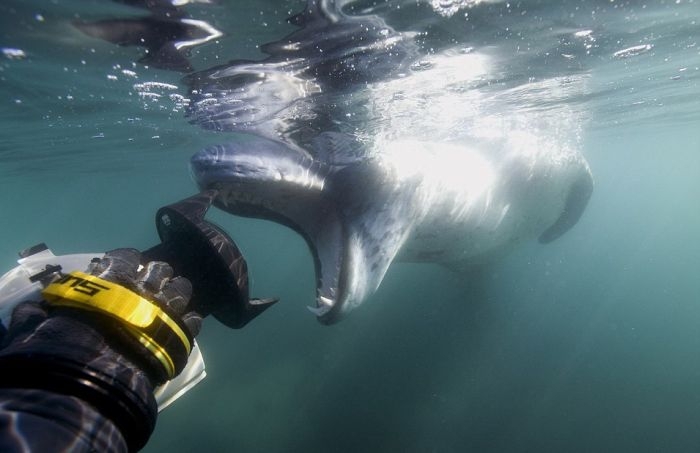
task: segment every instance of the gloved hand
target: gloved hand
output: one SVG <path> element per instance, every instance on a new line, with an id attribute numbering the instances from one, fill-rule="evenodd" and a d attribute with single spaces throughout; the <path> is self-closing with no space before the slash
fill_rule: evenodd
<path id="1" fill-rule="evenodd" d="M 38 389 L 55 394 L 71 395 L 83 400 L 117 425 L 131 449 L 138 449 L 145 443 L 154 427 L 157 410 L 152 389 L 182 371 L 189 354 L 193 337 L 198 334 L 202 319 L 197 313 L 186 310 L 192 290 L 189 281 L 181 277 L 172 278 L 173 271 L 167 263 L 151 262 L 138 271 L 140 253 L 133 249 L 116 249 L 90 265 L 86 274 L 73 273 L 60 277 L 43 292 L 47 300 L 22 303 L 15 308 L 0 354 L 0 388 Z M 82 301 L 108 297 L 97 309 Z"/>
<path id="2" fill-rule="evenodd" d="M 179 276 L 173 278 L 173 271 L 170 265 L 164 262 L 149 262 L 139 270 L 140 252 L 134 249 L 118 249 L 108 253 L 100 260 L 91 264 L 88 268 L 88 273 L 108 281 L 116 283 L 153 302 L 164 308 L 173 320 L 177 321 L 181 320 L 189 335 L 191 341 L 199 332 L 201 328 L 202 318 L 196 311 L 187 311 L 189 302 L 192 292 L 192 286 L 186 278 Z M 154 356 L 143 349 L 143 345 L 131 335 L 119 329 L 120 333 L 125 344 L 131 343 L 134 351 L 138 351 L 150 365 L 143 370 L 148 373 L 154 384 L 162 384 L 165 380 L 169 380 L 181 372 L 191 348 L 187 349 L 187 356 L 183 357 L 184 363 L 174 364 L 174 372 L 170 375 L 164 374 L 160 371 L 161 367 L 159 361 Z"/>
<path id="3" fill-rule="evenodd" d="M 107 252 L 101 260 L 92 262 L 87 269 L 89 274 L 114 282 L 134 291 L 147 299 L 158 302 L 183 319 L 193 337 L 199 333 L 201 326 L 202 318 L 195 312 L 185 312 L 192 292 L 192 286 L 186 278 L 179 276 L 173 278 L 173 270 L 168 263 L 155 261 L 147 263 L 140 271 L 140 252 L 135 249 L 124 248 Z"/>
<path id="4" fill-rule="evenodd" d="M 174 376 L 168 376 L 161 370 L 157 360 L 134 336 L 129 334 L 129 326 L 115 317 L 72 304 L 59 303 L 51 304 L 43 301 L 20 304 L 14 311 L 4 343 L 10 349 L 22 349 L 41 340 L 45 340 L 48 353 L 66 353 L 70 356 L 78 356 L 83 359 L 103 360 L 115 351 L 139 365 L 148 376 L 154 386 L 161 384 Z M 199 333 L 202 319 L 196 312 L 185 312 L 192 292 L 190 282 L 184 277 L 172 277 L 172 268 L 165 262 L 150 262 L 139 271 L 140 253 L 134 249 L 116 249 L 105 254 L 103 258 L 88 265 L 87 273 L 123 287 L 163 308 L 174 318 L 180 317 L 190 336 L 194 337 Z M 100 286 L 99 282 L 85 284 L 67 276 L 62 279 L 80 293 L 84 294 Z M 175 371 L 175 375 L 181 371 L 181 367 Z"/>

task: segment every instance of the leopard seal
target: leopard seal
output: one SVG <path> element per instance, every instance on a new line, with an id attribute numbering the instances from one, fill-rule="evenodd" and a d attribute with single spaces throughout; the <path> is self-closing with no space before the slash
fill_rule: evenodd
<path id="1" fill-rule="evenodd" d="M 349 14 L 340 1 L 310 0 L 304 10 L 288 20 L 300 28 L 281 40 L 260 47 L 270 56 L 260 61 L 237 60 L 187 76 L 191 103 L 187 113 L 190 122 L 209 130 L 238 133 L 225 143 L 209 146 L 191 157 L 191 174 L 200 189 L 218 189 L 215 205 L 231 214 L 265 219 L 287 225 L 305 238 L 313 255 L 317 280 L 315 305 L 311 309 L 322 324 L 332 324 L 360 305 L 376 291 L 394 261 L 438 263 L 457 271 L 488 264 L 529 239 L 549 243 L 574 226 L 584 211 L 593 190 L 592 173 L 575 140 L 580 118 L 558 99 L 576 91 L 585 80 L 571 76 L 565 79 L 547 78 L 494 93 L 492 87 L 503 85 L 502 75 L 510 62 L 500 65 L 488 54 L 461 47 L 441 49 L 427 56 L 416 41 L 416 32 L 395 30 L 375 14 Z M 533 97 L 538 104 L 534 107 L 520 105 Z M 537 105 L 558 105 L 557 109 L 537 109 Z"/>
<path id="2" fill-rule="evenodd" d="M 252 140 L 209 146 L 191 158 L 191 172 L 200 188 L 220 190 L 215 205 L 229 213 L 274 221 L 291 227 L 305 238 L 314 258 L 317 281 L 317 301 L 312 310 L 323 324 L 333 324 L 365 300 L 377 289 L 393 260 L 440 263 L 456 269 L 483 265 L 504 254 L 517 244 L 536 237 L 542 243 L 552 242 L 575 224 L 583 212 L 593 189 L 593 182 L 589 166 L 579 153 L 569 150 L 560 152 L 555 158 L 545 153 L 524 154 L 519 149 L 506 149 L 495 152 L 466 144 L 403 140 L 377 144 L 381 149 L 370 158 L 325 161 L 313 158 L 275 141 L 257 137 Z M 327 146 L 342 139 L 331 137 L 323 142 Z"/>

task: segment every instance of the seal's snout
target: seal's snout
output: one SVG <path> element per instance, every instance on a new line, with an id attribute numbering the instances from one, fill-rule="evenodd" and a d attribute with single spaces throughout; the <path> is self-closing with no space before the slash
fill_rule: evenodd
<path id="1" fill-rule="evenodd" d="M 221 153 L 217 146 L 211 146 L 201 150 L 192 156 L 190 160 L 190 173 L 193 180 L 199 187 L 203 189 L 207 187 L 209 183 L 209 177 L 220 163 L 221 159 Z"/>
<path id="2" fill-rule="evenodd" d="M 193 169 L 200 168 L 213 165 L 220 161 L 220 153 L 216 146 L 211 146 L 201 150 L 191 157 L 190 164 Z"/>

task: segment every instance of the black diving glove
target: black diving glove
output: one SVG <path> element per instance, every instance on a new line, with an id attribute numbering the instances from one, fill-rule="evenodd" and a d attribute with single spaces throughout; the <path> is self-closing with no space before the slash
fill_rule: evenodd
<path id="1" fill-rule="evenodd" d="M 154 427 L 157 409 L 153 395 L 153 388 L 179 374 L 185 366 L 193 344 L 193 337 L 198 334 L 202 319 L 197 313 L 187 310 L 192 288 L 188 279 L 173 276 L 172 268 L 164 262 L 150 262 L 138 271 L 140 254 L 136 249 L 116 249 L 90 264 L 86 273 L 61 274 L 42 292 L 45 300 L 22 303 L 15 308 L 0 353 L 0 389 L 35 389 L 53 394 L 67 395 L 84 401 L 116 425 L 131 451 L 144 446 Z"/>

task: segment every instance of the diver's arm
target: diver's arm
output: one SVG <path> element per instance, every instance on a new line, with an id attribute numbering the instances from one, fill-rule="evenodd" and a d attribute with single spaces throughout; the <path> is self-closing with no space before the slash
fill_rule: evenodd
<path id="1" fill-rule="evenodd" d="M 0 451 L 73 452 L 87 451 L 116 452 L 134 451 L 143 447 L 153 431 L 157 413 L 153 389 L 180 372 L 187 360 L 194 335 L 199 331 L 201 317 L 186 310 L 192 288 L 186 279 L 172 277 L 172 271 L 166 263 L 150 263 L 137 273 L 140 255 L 136 250 L 122 249 L 109 253 L 100 261 L 91 265 L 89 273 L 64 276 L 44 291 L 44 301 L 23 303 L 16 307 L 0 353 Z M 119 296 L 111 299 L 99 299 L 107 293 Z M 92 307 L 92 298 L 101 300 Z"/>
<path id="2" fill-rule="evenodd" d="M 112 369 L 117 373 L 132 373 L 130 390 L 135 394 L 143 396 L 143 411 L 134 413 L 143 432 L 140 436 L 114 423 L 106 414 L 109 406 L 103 406 L 98 409 L 83 396 L 69 396 L 59 391 L 25 388 L 18 385 L 13 388 L 0 389 L 0 451 L 9 453 L 18 452 L 120 452 L 136 451 L 139 447 L 136 443 L 133 449 L 128 448 L 129 440 L 136 442 L 139 437 L 144 442 L 148 439 L 155 424 L 157 410 L 152 399 L 153 386 L 145 376 L 133 373 L 133 369 L 119 366 Z M 115 390 L 110 393 L 113 404 L 118 405 L 120 390 Z M 3 366 L 2 373 L 16 373 L 17 369 Z M 73 393 L 81 394 L 81 390 L 73 390 Z"/>

